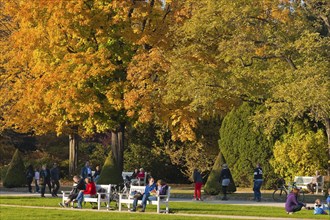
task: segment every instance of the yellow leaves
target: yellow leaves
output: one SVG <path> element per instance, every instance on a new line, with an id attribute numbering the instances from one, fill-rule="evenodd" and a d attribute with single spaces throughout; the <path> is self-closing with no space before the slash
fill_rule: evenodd
<path id="1" fill-rule="evenodd" d="M 172 139 L 174 140 L 187 141 L 192 141 L 196 139 L 196 138 L 194 130 L 197 126 L 197 120 L 195 116 L 195 113 L 190 112 L 189 110 L 183 109 L 176 109 L 176 110 L 170 113 L 169 114 L 170 118 L 169 123 L 169 128 L 171 129 L 172 133 Z"/>
<path id="2" fill-rule="evenodd" d="M 255 49 L 255 53 L 256 55 L 261 57 L 267 55 L 267 46 L 265 45 L 261 46 L 263 47 L 258 47 Z"/>

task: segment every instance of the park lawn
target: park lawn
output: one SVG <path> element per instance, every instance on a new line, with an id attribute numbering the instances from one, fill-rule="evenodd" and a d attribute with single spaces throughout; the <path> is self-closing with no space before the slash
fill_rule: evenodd
<path id="1" fill-rule="evenodd" d="M 93 220 L 95 219 L 100 220 L 110 220 L 108 219 L 117 220 L 150 220 L 159 218 L 159 214 L 131 213 L 125 212 L 121 213 L 108 211 L 110 212 L 87 212 L 79 210 L 69 209 L 60 209 L 62 210 L 54 209 L 36 209 L 17 207 L 8 207 L 0 206 L 0 220 L 11 220 L 16 219 L 33 220 L 37 219 L 48 220 L 67 220 L 71 219 L 78 220 L 86 220 L 84 219 Z M 187 216 L 169 215 L 161 214 L 161 220 L 196 220 L 201 219 L 201 217 Z M 202 218 L 207 220 L 210 219 L 215 219 L 210 217 L 203 217 Z"/>
<path id="2" fill-rule="evenodd" d="M 277 207 L 262 206 L 245 206 L 221 204 L 212 204 L 204 202 L 170 202 L 170 209 L 172 213 L 185 214 L 200 214 L 223 215 L 253 216 L 268 217 L 282 217 L 287 218 L 292 217 L 297 218 L 301 218 L 328 219 L 330 216 L 314 215 L 312 210 L 303 210 L 293 215 L 287 215 L 284 209 L 285 208 Z M 0 204 L 4 204 L 26 206 L 60 207 L 57 205 L 62 200 L 59 198 L 51 198 L 29 197 L 24 197 L 0 196 Z M 152 213 L 156 212 L 156 206 L 148 205 L 147 207 L 147 211 Z M 87 203 L 84 207 L 84 210 L 91 208 L 91 205 Z M 116 208 L 114 202 L 111 205 L 112 208 Z M 124 206 L 122 210 L 127 210 Z M 5 208 L 1 205 L 1 209 Z M 74 210 L 72 209 L 65 209 L 68 210 Z"/>

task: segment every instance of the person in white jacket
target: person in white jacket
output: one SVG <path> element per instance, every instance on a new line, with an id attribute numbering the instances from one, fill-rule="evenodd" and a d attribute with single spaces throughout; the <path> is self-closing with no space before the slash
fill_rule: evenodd
<path id="1" fill-rule="evenodd" d="M 36 193 L 40 193 L 39 181 L 40 179 L 40 173 L 38 169 L 39 168 L 35 168 L 34 176 L 35 184 L 35 191 Z"/>

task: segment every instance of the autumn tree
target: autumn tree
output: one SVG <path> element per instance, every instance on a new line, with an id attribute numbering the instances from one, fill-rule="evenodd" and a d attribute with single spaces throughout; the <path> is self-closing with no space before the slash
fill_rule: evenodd
<path id="1" fill-rule="evenodd" d="M 306 5 L 299 1 L 258 1 L 254 0 L 244 1 L 213 1 L 184 2 L 190 3 L 190 17 L 176 27 L 175 33 L 172 38 L 175 46 L 165 56 L 169 61 L 170 65 L 165 80 L 164 102 L 172 104 L 172 125 L 179 127 L 186 127 L 185 131 L 193 131 L 198 116 L 225 113 L 243 100 L 267 105 L 266 111 L 259 111 L 255 118 L 256 124 L 261 125 L 266 125 L 266 132 L 276 132 L 276 125 L 286 122 L 290 118 L 300 118 L 307 114 L 310 118 L 323 123 L 329 139 L 329 114 L 330 110 L 329 63 L 329 1 L 305 1 Z M 189 121 L 188 126 L 180 126 L 183 120 Z"/>
<path id="2" fill-rule="evenodd" d="M 205 121 L 196 119 L 198 114 L 195 110 L 191 111 L 182 107 L 179 101 L 166 101 L 165 98 L 168 90 L 166 82 L 170 66 L 170 62 L 166 56 L 168 52 L 173 49 L 173 31 L 169 28 L 179 21 L 181 17 L 187 17 L 187 13 L 183 11 L 186 3 L 180 3 L 177 1 L 166 2 L 166 4 L 162 1 L 133 1 L 129 16 L 133 31 L 137 34 L 133 36 L 127 36 L 139 46 L 128 67 L 127 76 L 128 83 L 125 95 L 125 107 L 128 111 L 128 115 L 136 120 L 134 125 L 138 128 L 140 124 L 147 123 L 153 123 L 158 126 L 160 134 L 165 130 L 169 131 L 161 138 L 166 146 L 165 153 L 171 157 L 172 163 L 183 165 L 182 171 L 186 176 L 190 176 L 193 169 L 197 166 L 205 172 L 210 168 L 217 153 L 216 137 L 212 136 L 214 144 L 205 144 L 202 139 L 198 140 L 198 135 L 203 136 L 202 133 L 196 135 L 197 131 L 200 127 L 208 127 L 205 125 L 201 126 Z M 214 129 L 211 122 L 207 129 L 203 134 L 212 134 L 218 129 Z M 166 134 L 171 135 L 168 140 Z M 181 87 L 177 85 L 177 90 Z M 186 141 L 184 144 L 180 141 Z M 203 163 L 206 159 L 207 163 Z"/>
<path id="3" fill-rule="evenodd" d="M 121 1 L 52 1 L 43 0 L 39 1 L 10 1 L 4 3 L 0 11 L 11 19 L 11 23 L 16 29 L 9 35 L 3 50 L 4 58 L 1 63 L 4 73 L 1 77 L 2 91 L 0 95 L 2 115 L 1 127 L 11 127 L 19 131 L 32 131 L 36 134 L 42 134 L 53 131 L 70 135 L 70 156 L 71 161 L 70 168 L 71 174 L 76 167 L 76 143 L 78 135 L 89 135 L 97 132 L 114 131 L 113 138 L 117 138 L 111 146 L 119 149 L 115 156 L 120 167 L 122 167 L 122 135 L 126 113 L 123 107 L 123 98 L 124 84 L 126 76 L 125 67 L 131 56 L 131 47 L 121 37 L 118 30 L 122 29 L 126 14 L 125 9 L 126 3 Z"/>

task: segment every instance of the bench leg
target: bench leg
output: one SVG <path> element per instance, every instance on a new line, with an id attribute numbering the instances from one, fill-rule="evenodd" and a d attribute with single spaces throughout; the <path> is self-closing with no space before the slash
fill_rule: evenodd
<path id="1" fill-rule="evenodd" d="M 122 207 L 120 206 L 122 206 L 121 203 L 121 196 L 119 196 L 118 201 L 118 209 L 120 212 Z"/>

